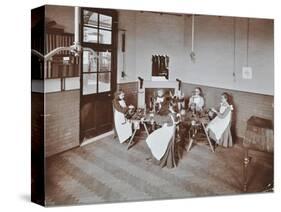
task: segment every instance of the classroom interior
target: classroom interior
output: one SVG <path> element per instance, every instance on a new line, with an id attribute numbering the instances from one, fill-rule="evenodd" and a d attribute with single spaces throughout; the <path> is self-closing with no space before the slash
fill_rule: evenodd
<path id="1" fill-rule="evenodd" d="M 33 172 L 34 179 L 41 176 L 43 180 L 39 182 L 34 180 L 34 199 L 43 194 L 39 199 L 47 205 L 81 204 L 178 198 L 259 193 L 273 191 L 274 153 L 274 20 L 257 18 L 172 13 L 166 12 L 122 10 L 74 7 L 70 6 L 45 5 L 32 11 L 32 60 L 36 60 L 32 73 L 32 148 L 35 170 L 40 162 L 45 161 L 45 168 L 41 166 L 41 172 Z M 193 143 L 189 151 L 190 136 L 186 133 L 175 145 L 177 162 L 174 168 L 161 167 L 151 160 L 151 151 L 146 142 L 153 130 L 148 123 L 148 134 L 142 124 L 134 135 L 132 145 L 128 149 L 128 142 L 120 142 L 115 127 L 115 119 L 112 101 L 116 92 L 121 91 L 125 94 L 125 104 L 149 111 L 150 97 L 156 94 L 159 89 L 176 93 L 179 89 L 187 106 L 195 88 L 200 88 L 205 101 L 205 110 L 219 107 L 222 93 L 228 93 L 232 101 L 231 133 L 234 144 L 229 148 L 218 145 L 213 152 L 205 137 Z M 167 77 L 153 77 L 153 56 L 166 56 Z M 47 55 L 58 47 L 68 47 L 76 43 L 83 49 L 62 50 L 45 60 L 40 59 L 40 55 Z M 252 139 L 253 146 L 244 145 L 247 139 Z M 91 58 L 90 52 L 95 51 L 95 57 Z M 89 23 L 89 15 L 95 22 Z M 38 26 L 43 26 L 44 30 L 38 30 Z M 247 186 L 245 190 L 245 171 Z M 188 106 L 183 108 L 188 112 Z"/>

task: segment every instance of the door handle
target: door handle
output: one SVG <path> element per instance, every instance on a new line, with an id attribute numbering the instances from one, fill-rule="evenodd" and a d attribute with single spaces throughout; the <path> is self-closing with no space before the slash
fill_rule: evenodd
<path id="1" fill-rule="evenodd" d="M 112 96 L 110 95 L 112 94 L 108 94 L 108 97 Z"/>
<path id="2" fill-rule="evenodd" d="M 51 116 L 51 114 L 40 114 L 41 117 L 47 117 Z"/>

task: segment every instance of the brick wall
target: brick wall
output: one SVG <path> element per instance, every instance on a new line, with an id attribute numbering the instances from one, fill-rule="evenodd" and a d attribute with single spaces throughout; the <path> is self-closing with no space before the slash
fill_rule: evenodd
<path id="1" fill-rule="evenodd" d="M 46 152 L 46 157 L 50 156 L 57 153 L 64 151 L 79 145 L 79 129 L 80 123 L 79 119 L 80 111 L 80 90 L 75 90 L 71 91 L 68 91 L 52 93 L 46 93 L 45 105 L 46 123 L 45 121 L 46 138 L 45 142 L 46 146 L 45 150 Z"/>
<path id="2" fill-rule="evenodd" d="M 135 106 L 137 106 L 138 92 L 138 82 L 129 82 L 127 83 L 121 83 L 117 84 L 117 90 L 123 90 L 125 93 L 125 97 L 127 105 L 131 104 Z"/>
<path id="3" fill-rule="evenodd" d="M 274 116 L 274 110 L 273 106 L 274 100 L 274 96 L 252 93 L 231 90 L 211 87 L 207 86 L 196 85 L 187 83 L 183 83 L 182 87 L 184 93 L 186 97 L 190 96 L 193 89 L 198 86 L 202 89 L 206 102 L 206 108 L 214 107 L 218 108 L 220 101 L 220 96 L 222 92 L 228 92 L 232 97 L 234 107 L 233 120 L 233 132 L 236 136 L 243 137 L 245 132 L 247 120 L 253 115 L 272 120 L 273 122 Z"/>

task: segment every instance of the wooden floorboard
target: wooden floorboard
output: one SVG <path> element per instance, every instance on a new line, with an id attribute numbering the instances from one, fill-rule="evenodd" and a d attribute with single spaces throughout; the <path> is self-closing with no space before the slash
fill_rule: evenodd
<path id="1" fill-rule="evenodd" d="M 193 146 L 190 152 L 186 152 L 181 149 L 182 156 L 178 163 L 177 167 L 171 169 L 159 167 L 149 160 L 146 159 L 152 156 L 141 134 L 137 139 L 137 143 L 128 151 L 126 144 L 121 144 L 111 136 L 87 145 L 47 158 L 46 165 L 46 204 L 50 206 L 55 205 L 99 203 L 126 201 L 135 201 L 161 199 L 195 197 L 218 195 L 225 195 L 242 194 L 243 148 L 238 144 L 231 148 L 218 147 L 213 154 L 204 142 Z M 249 193 L 261 191 L 267 183 L 273 182 L 273 158 L 267 157 L 257 154 L 252 160 L 249 170 Z"/>

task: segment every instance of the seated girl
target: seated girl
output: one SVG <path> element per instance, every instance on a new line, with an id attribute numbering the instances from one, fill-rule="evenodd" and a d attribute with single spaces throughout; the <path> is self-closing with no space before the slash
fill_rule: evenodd
<path id="1" fill-rule="evenodd" d="M 217 115 L 207 126 L 206 129 L 208 130 L 209 136 L 209 137 L 215 141 L 217 145 L 220 145 L 226 147 L 231 147 L 233 144 L 231 132 L 231 121 L 233 106 L 229 104 L 229 96 L 226 92 L 221 95 L 221 100 L 220 107 L 219 111 L 218 111 L 213 108 L 212 107 L 212 111 Z"/>
<path id="2" fill-rule="evenodd" d="M 178 108 L 175 110 L 179 111 L 184 110 L 185 106 L 185 102 L 184 93 L 180 90 L 176 90 L 174 94 L 174 96 L 170 90 L 170 93 L 171 101 L 173 105 L 174 108 Z"/>
<path id="3" fill-rule="evenodd" d="M 125 95 L 123 91 L 119 91 L 121 92 L 116 92 L 114 98 L 112 102 L 113 103 L 114 115 L 114 121 L 115 129 L 119 139 L 120 143 L 122 143 L 126 141 L 131 137 L 132 133 L 132 123 L 128 120 L 127 119 L 131 114 L 131 113 L 133 106 L 130 105 L 128 108 L 124 99 Z"/>
<path id="4" fill-rule="evenodd" d="M 162 106 L 162 103 L 163 105 L 165 99 L 165 95 L 163 94 L 165 94 L 163 89 L 159 89 L 158 91 L 157 89 L 157 96 L 156 96 L 154 101 L 155 105 L 154 106 L 155 112 L 157 112 L 157 113 L 161 110 Z"/>
<path id="5" fill-rule="evenodd" d="M 192 95 L 189 100 L 189 104 L 188 105 L 189 109 L 193 111 L 194 109 L 197 112 L 201 112 L 203 109 L 205 102 L 203 97 L 202 94 L 201 88 L 197 87 L 196 87 Z"/>
<path id="6" fill-rule="evenodd" d="M 171 105 L 164 111 L 162 107 L 162 115 L 157 115 L 154 117 L 156 122 L 162 126 L 154 131 L 147 137 L 146 142 L 151 152 L 152 156 L 152 161 L 156 164 L 160 165 L 161 167 L 174 168 L 177 164 L 177 158 L 175 146 L 176 127 L 179 122 L 179 117 L 173 110 Z"/>

